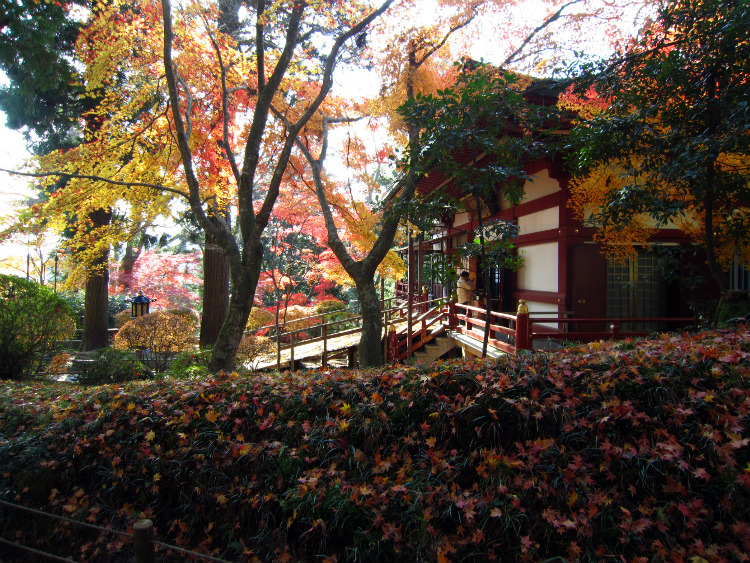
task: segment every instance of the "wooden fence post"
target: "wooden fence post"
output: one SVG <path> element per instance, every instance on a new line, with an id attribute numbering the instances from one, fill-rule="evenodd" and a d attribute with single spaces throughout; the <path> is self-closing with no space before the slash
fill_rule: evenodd
<path id="1" fill-rule="evenodd" d="M 321 328 L 322 335 L 323 339 L 323 348 L 321 362 L 322 367 L 327 367 L 327 334 L 328 324 L 324 323 Z"/>
<path id="2" fill-rule="evenodd" d="M 289 333 L 290 337 L 290 366 L 289 368 L 291 372 L 295 371 L 294 347 L 294 331 L 290 331 Z"/>
<path id="3" fill-rule="evenodd" d="M 619 339 L 621 335 L 620 332 L 620 327 L 619 323 L 614 323 L 610 325 L 610 329 L 611 337 L 614 339 Z"/>
<path id="4" fill-rule="evenodd" d="M 454 329 L 458 326 L 457 311 L 455 302 L 449 302 L 448 307 L 449 313 L 449 328 Z"/>
<path id="5" fill-rule="evenodd" d="M 398 342 L 397 334 L 394 327 L 391 324 L 388 334 L 387 339 L 388 359 L 388 363 L 393 363 L 396 359 L 397 352 Z"/>
<path id="6" fill-rule="evenodd" d="M 532 350 L 532 348 L 529 313 L 525 300 L 520 299 L 519 302 L 516 319 L 516 353 L 520 350 Z"/>
<path id="7" fill-rule="evenodd" d="M 155 549 L 154 542 L 153 521 L 146 519 L 135 522 L 134 529 L 135 563 L 155 563 Z"/>

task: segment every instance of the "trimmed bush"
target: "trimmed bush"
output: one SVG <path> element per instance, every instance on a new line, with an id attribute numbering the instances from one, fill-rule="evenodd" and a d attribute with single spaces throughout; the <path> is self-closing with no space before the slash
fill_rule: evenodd
<path id="1" fill-rule="evenodd" d="M 155 370 L 159 373 L 164 371 L 172 358 L 179 352 L 184 351 L 194 345 L 195 339 L 195 327 L 186 316 L 163 312 L 156 312 L 138 317 L 126 323 L 119 331 L 115 339 L 115 347 L 119 349 L 131 349 L 140 350 L 143 358 L 152 363 Z"/>
<path id="2" fill-rule="evenodd" d="M 199 326 L 200 320 L 200 315 L 194 310 L 188 307 L 179 307 L 177 308 L 169 309 L 163 312 L 182 317 L 196 328 Z"/>
<path id="3" fill-rule="evenodd" d="M 246 331 L 255 331 L 263 327 L 273 325 L 275 320 L 275 315 L 266 309 L 258 307 L 254 307 L 251 312 L 246 327 Z"/>
<path id="4" fill-rule="evenodd" d="M 242 339 L 237 352 L 237 361 L 248 364 L 254 368 L 258 360 L 263 356 L 267 356 L 275 352 L 276 348 L 275 343 L 270 339 L 262 336 L 244 335 Z"/>
<path id="5" fill-rule="evenodd" d="M 279 311 L 279 321 L 283 328 L 283 332 L 290 332 L 309 327 L 317 323 L 315 320 L 308 319 L 316 314 L 312 307 L 306 307 L 298 305 L 292 305 Z"/>
<path id="6" fill-rule="evenodd" d="M 0 379 L 19 379 L 29 375 L 34 364 L 43 353 L 53 350 L 56 341 L 69 339 L 75 331 L 75 321 L 71 307 L 51 290 L 36 283 L 16 276 L 0 275 Z"/>
<path id="7" fill-rule="evenodd" d="M 124 350 L 109 348 L 104 348 L 97 351 L 92 358 L 94 362 L 77 376 L 77 382 L 88 385 L 97 385 L 119 383 L 131 381 L 154 379 L 154 373 L 140 362 L 136 354 L 131 350 Z"/>
<path id="8" fill-rule="evenodd" d="M 115 328 L 120 328 L 123 326 L 133 318 L 131 315 L 132 313 L 131 309 L 127 309 L 117 313 L 114 317 L 114 322 Z"/>

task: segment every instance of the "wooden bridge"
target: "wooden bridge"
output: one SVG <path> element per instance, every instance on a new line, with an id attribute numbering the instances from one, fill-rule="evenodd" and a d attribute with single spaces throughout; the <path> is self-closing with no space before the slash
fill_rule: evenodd
<path id="1" fill-rule="evenodd" d="M 426 363 L 451 353 L 467 356 L 482 356 L 485 331 L 488 331 L 486 354 L 492 357 L 528 350 L 553 347 L 560 341 L 584 341 L 642 336 L 657 329 L 642 330 L 648 327 L 680 328 L 693 322 L 693 318 L 575 318 L 547 313 L 529 313 L 523 300 L 515 313 L 490 312 L 487 322 L 485 309 L 438 299 L 429 300 L 427 295 L 420 295 L 410 301 L 394 299 L 382 301 L 383 331 L 381 345 L 384 361 L 390 363 L 412 360 Z M 325 367 L 332 364 L 356 368 L 362 316 L 350 309 L 293 320 L 290 324 L 304 327 L 285 331 L 278 331 L 275 325 L 264 327 L 255 332 L 271 332 L 276 337 L 276 355 L 259 358 L 253 365 L 254 369 L 312 367 Z M 331 320 L 334 315 L 342 318 Z M 641 330 L 630 330 L 639 326 Z"/>

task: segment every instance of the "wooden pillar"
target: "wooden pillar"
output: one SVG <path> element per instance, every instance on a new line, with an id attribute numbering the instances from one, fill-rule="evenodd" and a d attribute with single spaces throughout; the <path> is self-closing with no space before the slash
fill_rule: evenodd
<path id="1" fill-rule="evenodd" d="M 388 333 L 387 341 L 388 359 L 388 363 L 392 363 L 396 360 L 398 340 L 397 333 L 392 325 Z"/>
<path id="2" fill-rule="evenodd" d="M 612 340 L 613 339 L 619 339 L 621 335 L 620 330 L 620 324 L 618 323 L 614 323 L 610 325 L 610 331 Z"/>
<path id="3" fill-rule="evenodd" d="M 424 234 L 420 233 L 418 237 L 417 260 L 417 294 L 422 296 L 423 286 L 423 273 L 424 251 L 423 245 L 424 241 Z"/>
<path id="4" fill-rule="evenodd" d="M 135 563 L 155 563 L 155 549 L 154 542 L 153 521 L 146 519 L 135 522 L 134 529 L 134 536 L 135 558 Z"/>
<path id="5" fill-rule="evenodd" d="M 323 349 L 322 353 L 321 362 L 322 367 L 327 367 L 327 342 L 328 324 L 323 322 L 321 329 L 322 336 L 323 340 Z"/>
<path id="6" fill-rule="evenodd" d="M 525 300 L 521 299 L 518 306 L 516 322 L 516 353 L 520 350 L 532 350 L 531 330 L 528 307 Z"/>
<path id="7" fill-rule="evenodd" d="M 290 365 L 289 369 L 292 371 L 296 370 L 295 369 L 294 346 L 294 331 L 290 331 L 289 333 L 290 337 Z"/>

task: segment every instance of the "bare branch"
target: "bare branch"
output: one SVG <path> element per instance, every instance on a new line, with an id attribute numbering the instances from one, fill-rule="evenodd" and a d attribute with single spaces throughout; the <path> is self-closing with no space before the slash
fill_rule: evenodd
<path id="1" fill-rule="evenodd" d="M 228 113 L 229 99 L 229 92 L 227 88 L 226 69 L 220 48 L 213 34 L 209 31 L 209 37 L 216 52 L 217 60 L 219 65 L 222 91 L 222 106 L 223 134 L 224 150 L 226 154 L 236 181 L 238 185 L 240 181 L 240 172 L 235 160 L 233 152 L 230 147 L 229 138 L 229 117 Z"/>
<path id="2" fill-rule="evenodd" d="M 519 47 L 504 60 L 501 64 L 501 68 L 507 67 L 521 52 L 531 41 L 532 39 L 542 31 L 561 17 L 564 10 L 568 7 L 581 1 L 582 0 L 572 0 L 560 7 L 555 13 L 551 15 L 529 34 L 526 37 Z"/>
<path id="3" fill-rule="evenodd" d="M 113 185 L 129 187 L 144 187 L 177 195 L 185 198 L 189 200 L 189 195 L 179 190 L 160 185 L 143 182 L 121 181 L 111 179 L 95 175 L 78 174 L 59 171 L 55 171 L 40 173 L 23 172 L 5 169 L 0 168 L 0 172 L 4 172 L 9 174 L 27 177 L 43 178 L 44 177 L 53 177 L 82 179 L 106 183 Z"/>

